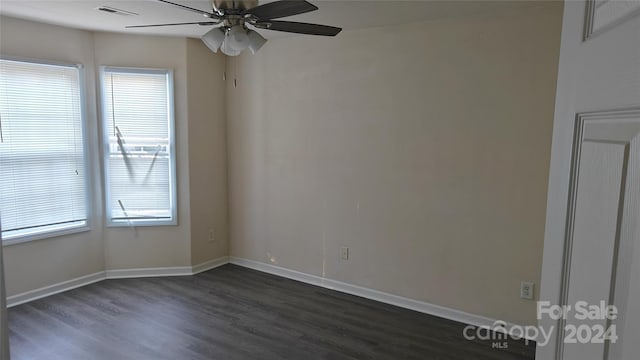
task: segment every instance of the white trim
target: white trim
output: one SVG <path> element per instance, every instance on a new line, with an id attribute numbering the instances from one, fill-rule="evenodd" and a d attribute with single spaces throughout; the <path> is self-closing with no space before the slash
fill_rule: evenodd
<path id="1" fill-rule="evenodd" d="M 87 275 L 85 275 L 80 277 L 44 287 L 7 297 L 7 307 L 11 307 L 28 302 L 73 289 L 101 281 L 105 279 L 105 273 L 102 271 Z"/>
<path id="2" fill-rule="evenodd" d="M 449 308 L 388 293 L 342 282 L 281 267 L 248 259 L 241 258 L 230 256 L 229 262 L 236 265 L 268 273 L 341 292 L 400 307 L 439 317 L 479 327 L 488 327 L 494 330 L 499 330 L 500 327 L 494 329 L 494 324 L 498 320 Z M 516 324 L 505 323 L 505 329 L 509 329 Z M 527 339 L 534 341 L 537 339 L 531 338 Z"/>
<path id="3" fill-rule="evenodd" d="M 191 267 L 187 266 L 183 266 L 179 267 L 164 267 L 144 268 L 122 269 L 105 270 L 106 279 L 137 278 L 150 277 L 180 276 L 184 276 L 191 275 Z"/>
<path id="4" fill-rule="evenodd" d="M 83 69 L 84 65 L 81 63 L 76 63 L 63 61 L 47 60 L 43 59 L 9 55 L 1 54 L 0 59 L 9 61 L 18 62 L 24 62 L 36 64 L 57 66 L 64 67 L 74 67 L 78 69 Z"/>
<path id="5" fill-rule="evenodd" d="M 332 281 L 332 280 L 309 274 L 261 262 L 238 257 L 230 256 L 229 259 L 229 263 L 271 274 L 318 286 L 325 287 L 323 284 L 327 281 Z"/>
<path id="6" fill-rule="evenodd" d="M 7 298 L 7 307 L 11 307 L 80 287 L 108 279 L 135 278 L 169 276 L 190 276 L 221 266 L 228 263 L 228 257 L 224 256 L 222 257 L 207 261 L 193 266 L 171 267 L 142 268 L 136 269 L 117 269 L 98 272 L 29 291 L 11 296 Z"/>
<path id="7" fill-rule="evenodd" d="M 224 256 L 218 258 L 203 262 L 203 263 L 198 264 L 191 267 L 191 274 L 194 275 L 202 272 L 207 271 L 212 269 L 226 264 L 229 263 L 229 258 L 228 256 Z"/>
<path id="8" fill-rule="evenodd" d="M 3 246 L 8 246 L 46 239 L 49 239 L 58 237 L 71 235 L 79 233 L 87 232 L 91 231 L 89 224 L 88 217 L 84 220 L 85 224 L 81 225 L 77 225 L 68 227 L 57 230 L 46 230 L 39 232 L 7 238 L 4 239 L 1 244 Z M 88 210 L 86 214 L 89 214 Z"/>

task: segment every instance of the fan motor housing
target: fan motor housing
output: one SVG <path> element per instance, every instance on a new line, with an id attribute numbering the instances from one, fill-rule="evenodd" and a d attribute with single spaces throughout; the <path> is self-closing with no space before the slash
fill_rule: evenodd
<path id="1" fill-rule="evenodd" d="M 220 11 L 220 10 L 224 11 L 231 10 L 241 11 L 250 9 L 256 7 L 258 4 L 258 0 L 212 0 L 213 7 L 216 11 Z"/>

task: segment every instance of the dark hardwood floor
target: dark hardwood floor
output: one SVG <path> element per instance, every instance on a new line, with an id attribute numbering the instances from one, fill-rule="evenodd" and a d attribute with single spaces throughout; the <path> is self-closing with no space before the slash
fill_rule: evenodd
<path id="1" fill-rule="evenodd" d="M 525 345 L 523 341 L 509 340 L 507 349 L 492 349 L 492 341 L 468 341 L 463 336 L 463 324 L 231 265 L 227 265 L 190 277 L 173 277 L 107 280 L 8 309 L 12 360 L 35 359 L 251 359 L 534 359 L 535 344 Z"/>

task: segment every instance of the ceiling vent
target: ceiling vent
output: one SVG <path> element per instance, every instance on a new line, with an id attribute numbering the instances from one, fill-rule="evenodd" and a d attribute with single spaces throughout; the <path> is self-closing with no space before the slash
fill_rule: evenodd
<path id="1" fill-rule="evenodd" d="M 108 13 L 115 14 L 123 16 L 132 16 L 139 15 L 139 14 L 132 12 L 123 10 L 108 6 L 101 6 L 96 8 L 96 10 L 102 11 Z"/>

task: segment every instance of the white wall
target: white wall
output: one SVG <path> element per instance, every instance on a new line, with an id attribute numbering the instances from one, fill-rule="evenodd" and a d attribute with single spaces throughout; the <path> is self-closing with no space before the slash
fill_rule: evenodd
<path id="1" fill-rule="evenodd" d="M 140 36 L 89 32 L 5 17 L 0 20 L 0 51 L 2 55 L 77 63 L 84 64 L 90 148 L 89 157 L 93 172 L 91 231 L 4 247 L 7 293 L 10 296 L 105 270 L 181 266 L 191 266 L 226 255 L 228 246 L 226 227 L 226 182 L 224 113 L 220 111 L 203 112 L 203 104 L 188 100 L 188 93 L 220 94 L 224 88 L 222 77 L 208 75 L 211 81 L 201 82 L 192 74 L 192 82 L 188 81 L 188 72 L 208 74 L 223 73 L 225 57 L 202 51 L 203 45 L 190 44 L 191 40 L 183 38 Z M 103 223 L 103 206 L 100 165 L 96 85 L 98 81 L 97 68 L 102 65 L 167 68 L 174 69 L 178 204 L 178 226 L 138 227 L 135 233 L 131 228 L 104 228 Z M 215 175 L 207 180 L 214 195 L 206 197 L 207 201 L 191 204 L 190 176 L 198 177 L 202 169 Z M 195 223 L 218 229 L 216 242 L 202 246 L 202 235 L 191 237 L 192 217 Z M 224 97 L 218 96 L 207 103 L 215 109 L 224 108 Z M 190 126 L 199 131 L 209 132 L 208 136 L 189 132 Z M 202 182 L 195 181 L 198 193 L 204 192 Z M 192 257 L 192 240 L 199 252 Z"/>
<path id="2" fill-rule="evenodd" d="M 270 41 L 256 56 L 246 55 L 228 62 L 228 72 L 238 77 L 238 89 L 228 86 L 228 119 L 231 255 L 251 259 L 480 315 L 523 324 L 535 324 L 535 302 L 519 299 L 520 280 L 539 282 L 544 228 L 545 203 L 562 6 L 548 3 L 535 8 L 492 16 L 480 15 L 406 25 L 344 32 L 335 38 L 292 37 Z M 340 260 L 340 246 L 350 247 L 350 260 Z"/>

